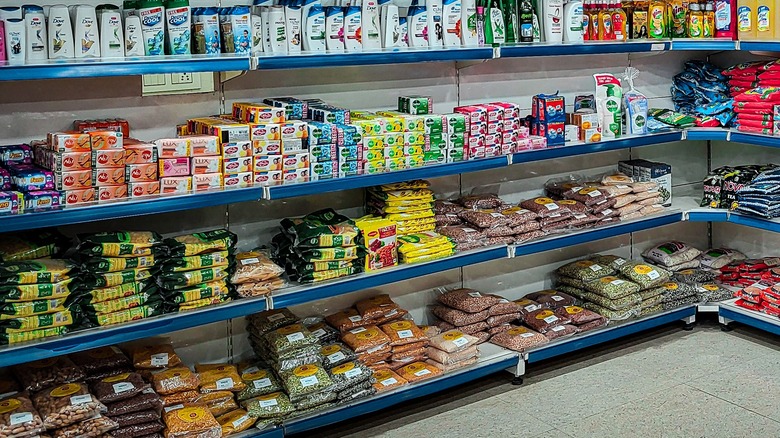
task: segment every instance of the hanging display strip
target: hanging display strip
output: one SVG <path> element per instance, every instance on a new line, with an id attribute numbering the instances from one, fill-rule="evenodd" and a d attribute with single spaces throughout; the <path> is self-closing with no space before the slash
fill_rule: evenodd
<path id="1" fill-rule="evenodd" d="M 638 333 L 676 321 L 683 320 L 690 323 L 698 310 L 694 304 L 680 308 L 655 314 L 642 318 L 629 320 L 625 322 L 618 322 L 599 329 L 538 347 L 528 351 L 524 355 L 527 363 L 533 363 L 601 344 Z"/>
<path id="2" fill-rule="evenodd" d="M 283 424 L 285 434 L 294 434 L 308 431 L 340 422 L 347 418 L 351 418 L 385 409 L 403 402 L 439 392 L 503 370 L 518 365 L 519 354 L 492 344 L 486 343 L 480 345 L 481 355 L 480 360 L 475 364 L 456 371 L 446 373 L 417 384 L 405 387 L 332 409 L 318 412 L 306 417 L 298 418 Z"/>
<path id="3" fill-rule="evenodd" d="M 780 320 L 776 317 L 760 312 L 747 309 L 736 305 L 734 299 L 719 303 L 719 310 L 718 312 L 721 323 L 727 324 L 733 321 L 776 335 L 780 335 Z"/>

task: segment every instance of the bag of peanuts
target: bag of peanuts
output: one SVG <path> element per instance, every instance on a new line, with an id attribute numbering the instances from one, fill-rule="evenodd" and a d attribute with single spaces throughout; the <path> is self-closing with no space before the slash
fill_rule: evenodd
<path id="1" fill-rule="evenodd" d="M 28 391 L 39 391 L 43 389 L 57 385 L 79 381 L 84 379 L 85 375 L 83 370 L 77 366 L 67 356 L 60 356 L 31 362 L 13 367 L 14 373 L 24 389 Z"/>
<path id="2" fill-rule="evenodd" d="M 44 425 L 47 429 L 55 429 L 67 426 L 94 416 L 102 412 L 106 411 L 106 407 L 90 394 L 86 385 L 82 383 L 69 383 L 51 389 L 39 392 L 33 397 L 33 402 L 42 417 Z"/>
<path id="3" fill-rule="evenodd" d="M 44 425 L 40 416 L 33 406 L 32 402 L 26 393 L 19 393 L 0 399 L 0 435 L 4 438 L 13 438 L 38 434 L 45 431 Z"/>

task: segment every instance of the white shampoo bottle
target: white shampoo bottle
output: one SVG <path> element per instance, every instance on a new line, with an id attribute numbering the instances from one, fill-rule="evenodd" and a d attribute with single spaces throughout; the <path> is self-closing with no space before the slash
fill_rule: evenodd
<path id="1" fill-rule="evenodd" d="M 105 8 L 100 10 L 99 23 L 101 47 L 101 57 L 106 58 L 125 57 L 125 40 L 122 25 L 121 13 L 118 8 Z"/>
<path id="2" fill-rule="evenodd" d="M 445 47 L 458 47 L 462 45 L 462 35 L 463 27 L 461 19 L 462 15 L 462 0 L 443 0 L 443 21 L 444 27 L 443 42 Z"/>
<path id="3" fill-rule="evenodd" d="M 461 35 L 462 33 L 461 41 L 464 46 L 478 46 L 479 44 L 477 29 L 477 23 L 476 0 L 461 0 Z"/>
<path id="4" fill-rule="evenodd" d="M 42 7 L 36 6 L 24 6 L 24 16 L 26 31 L 26 61 L 31 62 L 48 59 L 47 46 L 46 18 Z"/>
<path id="5" fill-rule="evenodd" d="M 381 27 L 382 47 L 386 48 L 399 47 L 401 44 L 401 36 L 399 18 L 399 11 L 398 6 L 389 3 L 381 6 Z"/>
<path id="6" fill-rule="evenodd" d="M 303 50 L 309 52 L 326 52 L 326 24 L 325 11 L 321 4 L 318 2 L 305 10 L 306 12 L 303 35 Z"/>
<path id="7" fill-rule="evenodd" d="M 100 57 L 100 42 L 95 8 L 88 5 L 77 5 L 72 10 L 72 20 L 74 24 L 74 36 L 76 41 L 75 48 L 75 58 L 95 58 Z"/>
<path id="8" fill-rule="evenodd" d="M 363 49 L 371 50 L 375 49 L 379 49 L 382 47 L 380 35 L 380 16 L 378 0 L 362 0 L 361 5 L 361 18 L 362 28 L 361 32 Z"/>
<path id="9" fill-rule="evenodd" d="M 70 58 L 74 58 L 74 41 L 69 10 L 67 6 L 63 5 L 54 5 L 49 8 L 48 27 L 48 57 L 51 59 Z"/>
<path id="10" fill-rule="evenodd" d="M 357 52 L 362 51 L 361 35 L 360 35 L 362 23 L 361 14 L 361 6 L 350 6 L 346 8 L 344 18 L 344 25 L 345 47 L 346 52 Z"/>
<path id="11" fill-rule="evenodd" d="M 428 28 L 428 39 L 430 47 L 444 47 L 444 28 L 443 5 L 442 0 L 426 0 L 426 4 Z"/>
<path id="12" fill-rule="evenodd" d="M 325 9 L 326 25 L 326 48 L 328 52 L 341 53 L 345 51 L 344 38 L 344 11 L 342 7 L 338 6 L 330 6 Z"/>

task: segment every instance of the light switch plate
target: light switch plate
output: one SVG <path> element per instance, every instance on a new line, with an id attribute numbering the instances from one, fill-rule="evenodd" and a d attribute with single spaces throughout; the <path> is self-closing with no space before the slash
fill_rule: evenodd
<path id="1" fill-rule="evenodd" d="M 214 73 L 207 72 L 201 73 L 187 73 L 155 74 L 143 75 L 142 84 L 142 96 L 187 94 L 206 93 L 215 91 Z"/>

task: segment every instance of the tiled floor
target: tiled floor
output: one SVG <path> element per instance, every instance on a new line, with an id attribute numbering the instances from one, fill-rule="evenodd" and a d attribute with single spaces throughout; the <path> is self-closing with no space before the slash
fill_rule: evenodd
<path id="1" fill-rule="evenodd" d="M 390 410 L 349 421 L 317 436 L 358 438 L 377 437 L 389 438 L 466 437 L 471 438 L 536 437 L 780 437 L 780 339 L 764 333 L 741 327 L 725 334 L 715 323 L 701 323 L 692 333 L 669 327 L 644 334 L 617 344 L 590 351 L 585 355 L 532 368 L 522 386 L 511 386 L 508 374 L 499 374 L 424 400 L 417 400 Z"/>

